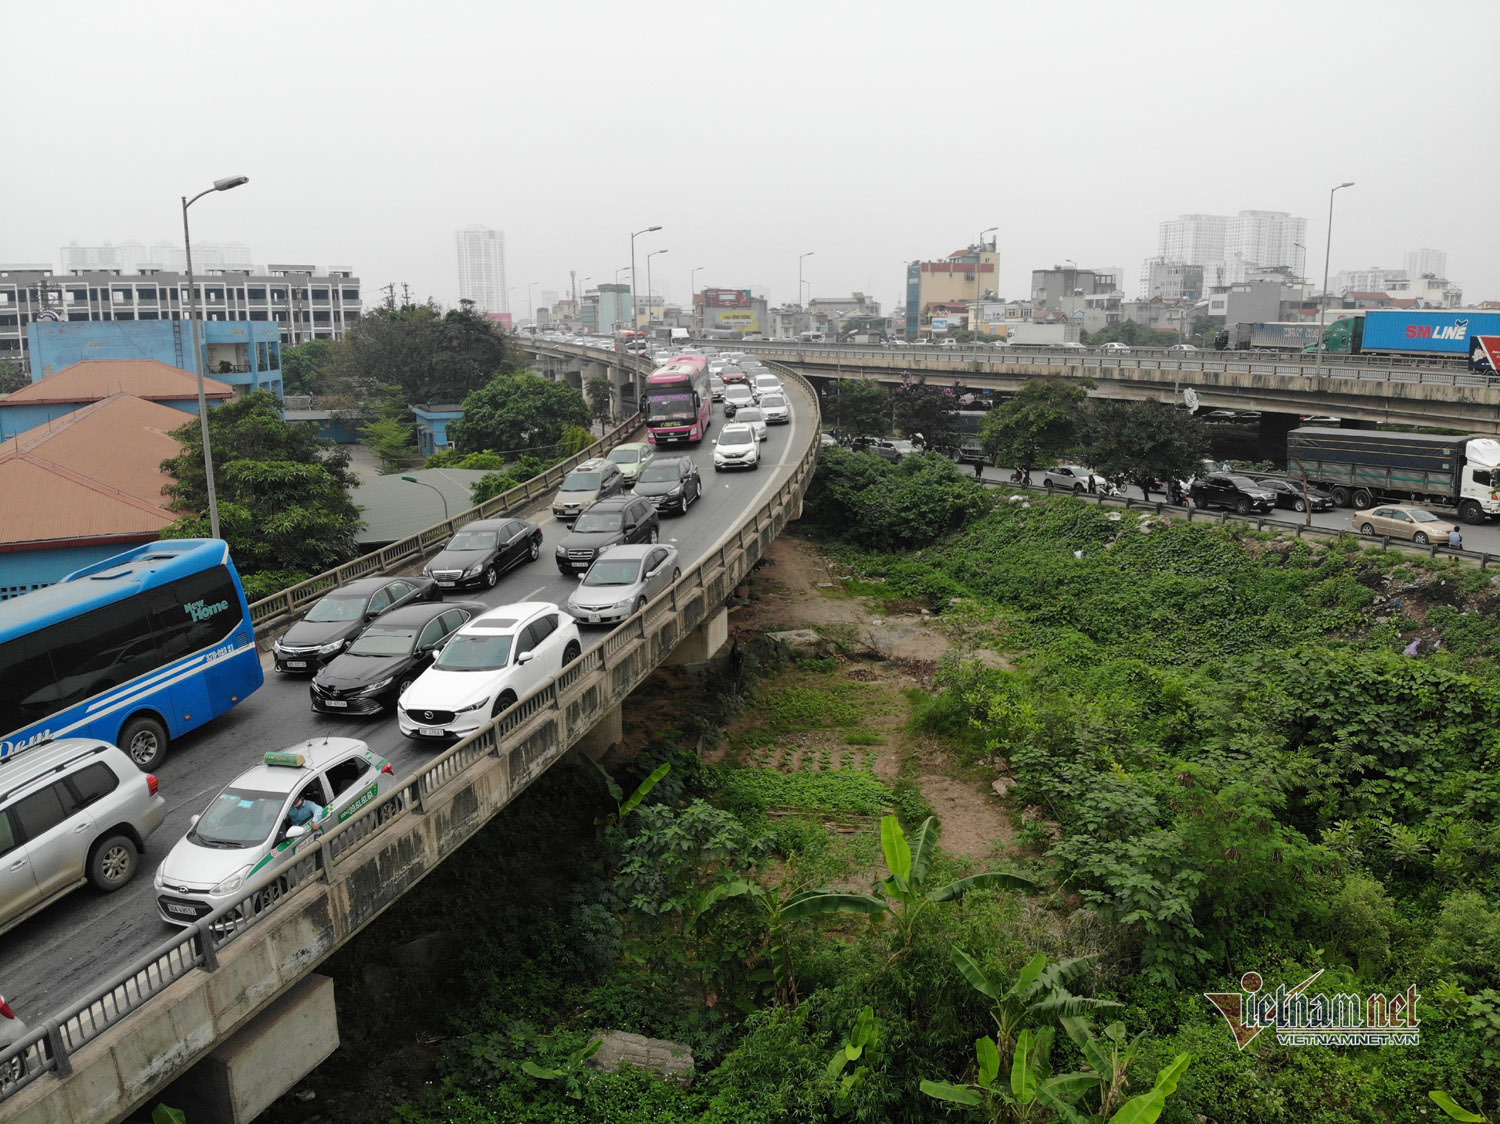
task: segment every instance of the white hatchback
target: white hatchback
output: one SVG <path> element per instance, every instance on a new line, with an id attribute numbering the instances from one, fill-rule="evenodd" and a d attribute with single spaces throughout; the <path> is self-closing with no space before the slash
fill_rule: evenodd
<path id="1" fill-rule="evenodd" d="M 759 455 L 759 442 L 753 429 L 748 425 L 733 423 L 723 426 L 714 447 L 714 471 L 736 468 L 758 469 Z"/>
<path id="2" fill-rule="evenodd" d="M 524 602 L 495 608 L 468 621 L 446 643 L 435 661 L 397 701 L 398 726 L 404 735 L 418 739 L 459 739 L 482 727 L 519 700 L 552 679 L 581 653 L 580 634 L 572 616 L 549 602 Z"/>
<path id="3" fill-rule="evenodd" d="M 759 404 L 759 408 L 767 424 L 787 424 L 790 419 L 790 411 L 786 396 L 781 393 L 769 393 L 762 396 Z"/>

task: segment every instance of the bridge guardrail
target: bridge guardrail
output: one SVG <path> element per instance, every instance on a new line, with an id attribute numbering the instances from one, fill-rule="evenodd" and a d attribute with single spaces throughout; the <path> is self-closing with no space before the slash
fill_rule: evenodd
<path id="1" fill-rule="evenodd" d="M 523 698 L 483 728 L 451 746 L 354 817 L 327 830 L 304 837 L 291 864 L 260 877 L 235 900 L 149 952 L 94 991 L 41 1023 L 0 1055 L 0 1066 L 20 1056 L 25 1068 L 20 1080 L 0 1095 L 0 1103 L 49 1073 L 68 1078 L 74 1054 L 196 970 L 216 971 L 221 949 L 260 926 L 309 884 L 330 881 L 340 865 L 379 836 L 426 812 L 426 802 L 480 761 L 494 757 L 506 762 L 510 798 L 519 793 L 635 689 L 686 634 L 703 622 L 747 574 L 791 516 L 806 489 L 819 452 L 818 395 L 801 375 L 782 367 L 780 375 L 803 389 L 812 413 L 809 444 L 790 475 L 767 501 L 744 518 L 713 550 L 643 610 L 623 622 L 547 684 Z M 347 928 L 339 942 L 361 928 L 410 887 L 400 871 L 393 882 L 372 887 L 348 915 L 331 921 Z M 182 1067 L 204 1054 L 209 1045 L 182 1043 Z"/>

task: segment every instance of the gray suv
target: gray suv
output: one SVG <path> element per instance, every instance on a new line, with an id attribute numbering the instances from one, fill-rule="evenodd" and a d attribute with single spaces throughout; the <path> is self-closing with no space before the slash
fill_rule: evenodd
<path id="1" fill-rule="evenodd" d="M 157 777 L 142 773 L 119 747 L 91 739 L 73 738 L 52 742 L 12 757 L 0 765 L 0 934 L 88 881 L 102 892 L 112 892 L 127 884 L 135 873 L 146 841 L 164 821 L 167 801 L 159 794 Z"/>
<path id="2" fill-rule="evenodd" d="M 587 507 L 596 501 L 620 494 L 624 488 L 624 477 L 618 465 L 604 458 L 594 458 L 578 464 L 564 480 L 552 506 L 552 514 L 564 523 L 573 520 Z"/>

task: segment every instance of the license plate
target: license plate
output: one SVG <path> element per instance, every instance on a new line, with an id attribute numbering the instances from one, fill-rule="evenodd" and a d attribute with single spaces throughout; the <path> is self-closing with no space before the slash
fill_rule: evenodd
<path id="1" fill-rule="evenodd" d="M 287 660 L 283 665 L 289 668 L 305 668 L 308 666 L 307 661 L 297 660 Z"/>
<path id="2" fill-rule="evenodd" d="M 441 728 L 435 727 L 419 727 L 419 734 L 423 736 L 434 737 L 444 736 L 445 731 Z"/>
<path id="3" fill-rule="evenodd" d="M 325 699 L 322 703 L 326 706 L 336 708 L 347 708 L 349 704 L 346 700 Z"/>
<path id="4" fill-rule="evenodd" d="M 588 614 L 588 622 L 591 623 L 596 624 L 600 622 L 600 614 L 598 613 L 592 612 Z"/>
<path id="5" fill-rule="evenodd" d="M 192 906 L 172 903 L 166 904 L 166 910 L 171 913 L 189 916 L 196 916 L 196 911 Z"/>
<path id="6" fill-rule="evenodd" d="M 437 584 L 443 588 L 454 588 L 457 583 L 452 581 L 438 581 Z"/>

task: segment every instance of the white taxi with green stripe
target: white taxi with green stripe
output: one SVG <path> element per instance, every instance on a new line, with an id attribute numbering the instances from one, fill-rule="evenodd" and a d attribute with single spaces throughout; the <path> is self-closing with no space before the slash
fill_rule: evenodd
<path id="1" fill-rule="evenodd" d="M 391 763 L 373 753 L 364 741 L 343 737 L 315 738 L 265 755 L 261 762 L 220 790 L 201 814 L 193 817 L 188 835 L 176 844 L 156 872 L 154 891 L 159 914 L 169 923 L 187 926 L 243 896 L 243 885 L 266 870 L 290 861 L 316 833 L 308 826 L 293 826 L 289 817 L 298 795 L 306 793 L 321 823 L 342 822 L 357 814 L 395 783 Z"/>

